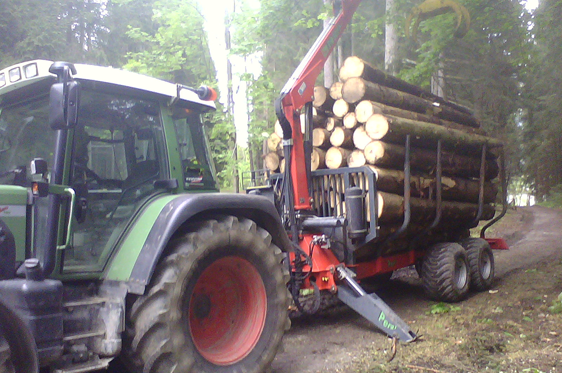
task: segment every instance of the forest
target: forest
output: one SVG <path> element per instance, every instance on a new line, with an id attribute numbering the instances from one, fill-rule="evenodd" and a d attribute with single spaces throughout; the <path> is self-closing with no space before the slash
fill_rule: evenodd
<path id="1" fill-rule="evenodd" d="M 332 64 L 319 79 L 318 84 L 333 80 L 345 58 L 354 55 L 408 82 L 428 89 L 437 81 L 441 95 L 472 110 L 487 132 L 505 143 L 511 195 L 530 193 L 539 201 L 562 201 L 562 68 L 559 62 L 561 51 L 557 24 L 562 16 L 562 0 L 541 0 L 533 10 L 525 0 L 455 0 L 470 13 L 470 26 L 462 38 L 455 36 L 456 19 L 454 12 L 422 20 L 415 36 L 406 27 L 408 17 L 421 0 L 364 0 L 336 48 Z M 202 84 L 218 87 L 216 64 L 211 57 L 205 17 L 197 0 L 0 0 L 0 69 L 15 63 L 33 59 L 61 60 L 117 67 L 196 87 Z M 213 153 L 223 190 L 237 190 L 242 187 L 242 174 L 250 169 L 261 168 L 264 134 L 272 132 L 275 119 L 273 102 L 332 14 L 332 3 L 328 0 L 232 0 L 235 10 L 223 16 L 225 29 L 229 30 L 228 55 L 242 61 L 252 58 L 260 61 L 260 72 L 248 69 L 236 77 L 245 85 L 247 103 L 235 103 L 230 92 L 222 92 L 217 112 L 206 119 Z M 234 105 L 244 105 L 247 112 L 248 145 L 237 146 L 233 112 Z"/>

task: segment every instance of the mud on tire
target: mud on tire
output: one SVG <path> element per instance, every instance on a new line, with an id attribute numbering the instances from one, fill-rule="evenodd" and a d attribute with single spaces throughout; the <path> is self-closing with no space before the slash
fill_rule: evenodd
<path id="1" fill-rule="evenodd" d="M 470 282 L 470 274 L 467 256 L 465 249 L 461 245 L 454 243 L 443 243 L 432 246 L 424 259 L 422 267 L 422 281 L 423 287 L 428 297 L 435 300 L 450 302 L 456 302 L 462 300 L 466 295 L 468 291 Z"/>
<path id="2" fill-rule="evenodd" d="M 494 278 L 494 255 L 487 241 L 481 238 L 467 238 L 459 243 L 466 249 L 471 279 L 471 287 L 477 291 L 484 291 L 491 288 Z"/>
<path id="3" fill-rule="evenodd" d="M 129 361 L 134 361 L 138 372 L 150 373 L 176 372 L 180 373 L 201 372 L 264 372 L 275 356 L 285 331 L 291 326 L 287 314 L 289 299 L 286 287 L 288 275 L 281 264 L 284 254 L 273 243 L 270 235 L 251 220 L 227 216 L 198 223 L 190 227 L 191 232 L 170 242 L 166 255 L 158 265 L 145 295 L 137 298 L 128 310 L 128 336 L 124 347 Z"/>

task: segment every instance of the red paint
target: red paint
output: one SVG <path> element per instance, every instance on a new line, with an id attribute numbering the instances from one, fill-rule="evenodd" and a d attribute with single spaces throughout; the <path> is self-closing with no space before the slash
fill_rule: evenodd
<path id="1" fill-rule="evenodd" d="M 489 244 L 492 250 L 509 250 L 509 247 L 507 243 L 504 239 L 500 238 L 486 238 L 486 240 Z"/>
<path id="2" fill-rule="evenodd" d="M 253 350 L 259 339 L 264 328 L 267 311 L 267 295 L 263 281 L 258 271 L 248 260 L 233 256 L 228 256 L 215 261 L 203 271 L 196 284 L 189 302 L 188 316 L 190 333 L 195 346 L 200 354 L 210 362 L 216 365 L 225 366 L 233 364 L 243 359 Z"/>
<path id="3" fill-rule="evenodd" d="M 337 43 L 362 0 L 342 0 L 341 5 L 341 10 L 330 25 L 318 38 L 305 57 L 301 62 L 285 86 L 282 90 L 282 94 L 286 94 L 282 102 L 283 110 L 292 130 L 293 150 L 290 168 L 294 193 L 294 201 L 295 209 L 311 209 L 310 198 L 308 191 L 308 182 L 306 177 L 303 141 L 298 110 L 303 108 L 306 103 L 312 101 L 315 82 L 321 71 L 325 62 Z"/>
<path id="4" fill-rule="evenodd" d="M 0 213 L 1 213 L 8 210 L 10 208 L 8 206 L 0 208 Z"/>

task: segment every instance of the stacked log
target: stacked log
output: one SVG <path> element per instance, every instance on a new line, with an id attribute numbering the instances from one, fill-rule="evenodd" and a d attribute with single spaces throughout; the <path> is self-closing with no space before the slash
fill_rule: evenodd
<path id="1" fill-rule="evenodd" d="M 366 192 L 366 204 L 371 199 L 376 199 L 377 215 L 381 233 L 396 231 L 404 217 L 404 189 L 405 179 L 404 166 L 406 155 L 406 137 L 410 139 L 410 160 L 411 176 L 410 181 L 412 226 L 409 233 L 421 232 L 432 222 L 436 214 L 437 198 L 437 147 L 441 143 L 441 193 L 442 227 L 449 226 L 465 228 L 477 218 L 487 220 L 493 218 L 495 211 L 493 207 L 498 192 L 497 179 L 499 172 L 498 160 L 501 150 L 501 142 L 487 135 L 480 127 L 480 123 L 465 107 L 445 100 L 377 69 L 356 57 L 349 57 L 340 70 L 340 81 L 329 87 L 315 87 L 313 105 L 315 109 L 312 138 L 313 146 L 312 171 L 323 168 L 335 169 L 345 167 L 370 167 L 376 175 L 376 194 Z M 266 155 L 272 168 L 276 166 L 274 153 L 279 157 L 279 165 L 284 165 L 280 148 L 282 135 L 276 130 L 267 141 L 270 153 Z M 480 187 L 483 183 L 483 209 L 479 213 Z M 345 201 L 344 195 L 330 195 L 330 201 Z M 482 159 L 484 159 L 484 180 L 480 180 Z M 345 204 L 339 213 L 345 213 Z M 364 189 L 369 189 L 364 185 L 356 184 Z"/>

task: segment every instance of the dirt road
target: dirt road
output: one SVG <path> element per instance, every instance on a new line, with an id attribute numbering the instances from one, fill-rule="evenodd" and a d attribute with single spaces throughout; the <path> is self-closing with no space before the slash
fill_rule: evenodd
<path id="1" fill-rule="evenodd" d="M 473 295 L 466 300 L 450 308 L 438 306 L 424 298 L 415 270 L 407 270 L 395 275 L 390 285 L 378 293 L 399 315 L 424 337 L 414 344 L 398 347 L 398 352 L 392 363 L 387 362 L 390 352 L 390 341 L 366 321 L 349 309 L 342 307 L 333 310 L 326 314 L 305 320 L 296 320 L 284 339 L 284 351 L 277 356 L 273 364 L 273 373 L 350 372 L 407 372 L 422 371 L 445 372 L 475 372 L 490 368 L 506 372 L 518 372 L 528 368 L 530 372 L 560 371 L 562 367 L 556 365 L 562 358 L 562 340 L 558 334 L 562 332 L 562 317 L 558 314 L 549 314 L 548 307 L 562 289 L 562 212 L 535 206 L 514 211 L 487 232 L 489 237 L 497 236 L 506 238 L 511 250 L 495 253 L 497 279 L 492 291 Z M 549 351 L 550 360 L 541 356 L 545 351 Z M 523 345 L 527 352 L 523 355 L 519 355 Z M 538 332 L 534 323 L 539 323 Z M 555 351 L 548 350 L 552 345 Z"/>

